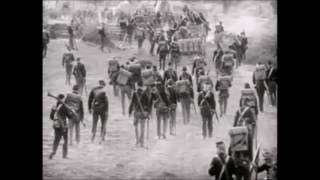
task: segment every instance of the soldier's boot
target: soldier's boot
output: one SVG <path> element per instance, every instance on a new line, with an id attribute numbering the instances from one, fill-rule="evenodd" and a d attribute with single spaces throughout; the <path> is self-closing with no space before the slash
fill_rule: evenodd
<path id="1" fill-rule="evenodd" d="M 95 136 L 95 134 L 92 134 L 91 141 L 92 142 L 94 142 Z"/>
<path id="2" fill-rule="evenodd" d="M 224 115 L 226 115 L 227 109 L 227 103 L 228 103 L 226 98 L 224 105 Z"/>
<path id="3" fill-rule="evenodd" d="M 137 126 L 136 124 L 135 129 L 136 142 L 136 146 L 138 146 L 140 144 L 139 135 L 138 126 L 137 128 L 138 124 Z"/>
<path id="4" fill-rule="evenodd" d="M 55 154 L 53 151 L 49 156 L 50 161 L 54 156 Z"/>
<path id="5" fill-rule="evenodd" d="M 223 115 L 223 111 L 224 113 L 223 107 L 223 103 L 221 101 L 220 106 L 220 119 Z"/>

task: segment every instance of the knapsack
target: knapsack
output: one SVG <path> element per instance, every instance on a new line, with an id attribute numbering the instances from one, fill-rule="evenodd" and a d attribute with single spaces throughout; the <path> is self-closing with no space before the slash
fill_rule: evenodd
<path id="1" fill-rule="evenodd" d="M 253 107 L 257 106 L 256 101 L 255 91 L 252 89 L 242 89 L 241 92 L 241 102 L 242 100 L 241 104 L 243 104 L 243 100 L 247 98 L 248 99 L 249 99 L 248 105 L 251 107 Z"/>
<path id="2" fill-rule="evenodd" d="M 176 43 L 172 43 L 171 46 L 171 50 L 173 53 L 177 53 L 179 48 L 177 44 Z"/>
<path id="3" fill-rule="evenodd" d="M 199 77 L 199 86 L 202 88 L 198 90 L 202 90 L 203 84 L 209 83 L 211 85 L 211 89 L 213 87 L 213 83 L 210 77 L 206 75 L 203 75 Z"/>
<path id="4" fill-rule="evenodd" d="M 160 41 L 159 44 L 159 50 L 160 52 L 164 52 L 167 51 L 166 42 L 164 41 Z"/>
<path id="5" fill-rule="evenodd" d="M 64 53 L 63 57 L 66 64 L 68 66 L 72 65 L 72 63 L 75 59 L 72 53 Z"/>
<path id="6" fill-rule="evenodd" d="M 137 29 L 136 32 L 136 37 L 139 38 L 143 38 L 143 34 L 144 34 L 143 30 Z"/>
<path id="7" fill-rule="evenodd" d="M 258 66 L 255 71 L 254 74 L 255 80 L 265 80 L 267 75 L 267 73 L 265 68 L 262 64 L 261 66 Z"/>
<path id="8" fill-rule="evenodd" d="M 228 67 L 232 67 L 234 65 L 233 54 L 224 54 L 222 58 L 223 60 L 224 66 Z"/>
<path id="9" fill-rule="evenodd" d="M 65 103 L 71 108 L 75 111 L 79 111 L 81 101 L 81 97 L 80 96 L 75 94 L 69 93 L 66 98 Z"/>
<path id="10" fill-rule="evenodd" d="M 228 89 L 231 82 L 231 78 L 233 77 L 230 76 L 224 76 L 220 77 L 220 83 L 219 90 L 224 90 Z"/>
<path id="11" fill-rule="evenodd" d="M 196 64 L 196 68 L 199 69 L 200 68 L 204 68 L 206 65 L 206 63 L 204 59 L 199 57 L 200 58 L 195 59 Z"/>
<path id="12" fill-rule="evenodd" d="M 119 63 L 117 60 L 109 60 L 109 69 L 111 72 L 115 72 L 118 71 Z"/>
<path id="13" fill-rule="evenodd" d="M 151 85 L 155 83 L 155 76 L 153 74 L 153 70 L 151 69 L 146 69 L 142 71 L 142 77 L 143 85 Z"/>
<path id="14" fill-rule="evenodd" d="M 129 79 L 132 75 L 132 73 L 126 70 L 121 68 L 119 72 L 119 74 L 117 78 L 116 82 L 121 85 L 126 85 Z"/>
<path id="15" fill-rule="evenodd" d="M 180 80 L 176 82 L 176 85 L 177 91 L 180 97 L 184 98 L 185 97 L 189 97 L 190 95 L 190 81 L 188 80 Z"/>

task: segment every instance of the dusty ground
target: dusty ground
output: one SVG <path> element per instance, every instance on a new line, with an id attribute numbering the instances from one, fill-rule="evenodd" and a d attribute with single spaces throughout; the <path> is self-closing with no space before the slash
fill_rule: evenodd
<path id="1" fill-rule="evenodd" d="M 210 179 L 207 173 L 210 161 L 215 154 L 215 141 L 222 140 L 228 144 L 229 138 L 227 131 L 232 125 L 234 115 L 238 107 L 238 103 L 240 95 L 239 89 L 243 87 L 244 82 L 251 82 L 252 68 L 254 66 L 244 65 L 236 71 L 229 101 L 227 116 L 222 118 L 218 124 L 215 119 L 214 130 L 214 135 L 212 139 L 203 140 L 201 133 L 201 124 L 200 115 L 193 112 L 191 116 L 192 120 L 189 125 L 183 125 L 180 105 L 178 106 L 177 119 L 177 137 L 169 136 L 167 140 L 157 140 L 155 118 L 150 121 L 150 138 L 148 142 L 149 150 L 135 147 L 133 120 L 128 118 L 128 116 L 122 116 L 120 105 L 120 99 L 113 96 L 112 90 L 109 85 L 107 94 L 110 102 L 110 113 L 107 125 L 107 139 L 104 144 L 90 143 L 92 118 L 89 114 L 87 108 L 87 96 L 83 96 L 85 111 L 85 120 L 87 127 L 81 129 L 81 143 L 78 145 L 69 146 L 69 160 L 62 159 L 62 146 L 59 147 L 57 154 L 52 161 L 47 158 L 52 149 L 53 135 L 52 123 L 49 119 L 49 115 L 50 109 L 55 102 L 53 99 L 46 96 L 48 90 L 54 94 L 70 92 L 72 88 L 65 86 L 65 75 L 61 63 L 62 54 L 65 50 L 62 40 L 52 40 L 49 46 L 47 57 L 43 63 L 43 179 L 153 179 L 157 178 L 162 179 L 171 179 L 175 178 L 188 179 Z M 87 68 L 87 86 L 89 91 L 96 85 L 99 79 L 106 79 L 107 65 L 107 60 L 114 55 L 122 57 L 121 63 L 123 63 L 136 52 L 136 47 L 127 51 L 113 50 L 111 54 L 99 52 L 98 47 L 80 42 L 78 45 L 81 50 L 75 53 L 76 57 L 81 56 L 83 62 Z M 262 143 L 262 149 L 269 149 L 277 147 L 277 109 L 266 104 L 265 112 L 260 114 L 258 122 L 259 134 L 259 138 Z M 145 54 L 137 58 L 149 58 L 157 62 L 155 58 Z M 188 59 L 184 58 L 182 64 L 191 64 Z M 147 50 L 149 43 L 145 41 L 144 46 Z M 212 47 L 207 48 L 212 52 Z M 211 52 L 208 59 L 211 59 Z"/>

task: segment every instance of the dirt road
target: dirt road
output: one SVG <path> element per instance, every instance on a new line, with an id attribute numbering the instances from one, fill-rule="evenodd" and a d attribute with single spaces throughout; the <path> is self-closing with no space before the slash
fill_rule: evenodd
<path id="1" fill-rule="evenodd" d="M 52 123 L 49 117 L 50 108 L 54 105 L 55 101 L 45 95 L 49 91 L 54 94 L 70 92 L 72 88 L 65 85 L 65 74 L 61 64 L 62 56 L 65 49 L 63 40 L 52 40 L 50 43 L 47 56 L 44 60 L 43 67 L 43 175 L 44 179 L 154 179 L 211 179 L 207 172 L 211 160 L 215 153 L 215 142 L 221 140 L 225 141 L 228 145 L 229 139 L 227 132 L 232 125 L 235 113 L 238 107 L 240 93 L 239 89 L 243 87 L 245 82 L 251 82 L 252 68 L 254 66 L 244 65 L 236 71 L 232 87 L 230 91 L 230 96 L 227 115 L 221 119 L 219 124 L 214 118 L 214 134 L 212 139 L 203 140 L 201 133 L 201 122 L 200 115 L 192 112 L 191 119 L 191 123 L 187 125 L 183 125 L 180 105 L 178 105 L 177 118 L 177 136 L 169 136 L 167 140 L 156 140 L 156 126 L 155 119 L 151 119 L 150 124 L 150 138 L 147 143 L 149 149 L 137 148 L 135 145 L 133 119 L 122 115 L 120 98 L 113 96 L 112 89 L 109 85 L 107 93 L 110 105 L 109 112 L 109 118 L 107 124 L 107 139 L 104 144 L 90 143 L 92 118 L 89 114 L 87 108 L 87 96 L 83 96 L 85 111 L 85 120 L 87 127 L 81 127 L 81 141 L 79 145 L 69 146 L 68 160 L 62 159 L 62 148 L 60 144 L 57 154 L 52 161 L 48 159 L 49 153 L 51 152 L 53 140 L 53 134 Z M 114 56 L 122 56 L 121 64 L 123 63 L 136 52 L 136 49 L 131 49 L 127 51 L 113 50 L 112 53 L 103 53 L 96 47 L 81 42 L 78 44 L 80 51 L 75 52 L 76 57 L 82 57 L 82 62 L 86 65 L 87 71 L 87 87 L 89 92 L 97 84 L 99 79 L 105 79 L 108 83 L 107 76 L 107 60 Z M 269 149 L 277 147 L 277 109 L 266 104 L 265 111 L 259 115 L 258 126 L 258 136 L 262 144 L 262 149 L 268 148 Z M 181 64 L 189 65 L 192 62 L 185 58 Z M 145 54 L 137 57 L 140 58 L 156 58 Z M 147 41 L 144 46 L 147 50 L 149 45 Z M 74 78 L 71 83 L 74 84 Z M 154 60 L 155 63 L 159 62 Z"/>

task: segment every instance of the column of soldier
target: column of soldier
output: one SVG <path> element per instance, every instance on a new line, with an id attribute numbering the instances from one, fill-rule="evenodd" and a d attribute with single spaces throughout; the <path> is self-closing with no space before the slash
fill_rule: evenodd
<path id="1" fill-rule="evenodd" d="M 169 68 L 165 71 L 165 62 L 161 57 L 159 61 L 161 67 L 164 71 L 163 78 L 155 65 L 147 61 L 138 61 L 133 57 L 121 67 L 115 57 L 109 61 L 108 73 L 110 80 L 109 84 L 113 86 L 114 96 L 119 96 L 120 91 L 123 116 L 125 113 L 125 95 L 130 100 L 129 109 L 129 118 L 133 115 L 137 146 L 145 147 L 145 128 L 149 137 L 149 121 L 153 111 L 156 115 L 157 127 L 157 138 L 167 139 L 167 124 L 169 120 L 170 135 L 176 136 L 176 112 L 178 101 L 181 105 L 184 125 L 190 123 L 190 114 L 191 104 L 195 110 L 194 99 L 194 90 L 192 76 L 195 75 L 196 86 L 198 94 L 197 101 L 202 119 L 202 134 L 204 139 L 212 137 L 214 115 L 219 121 L 213 89 L 219 92 L 220 117 L 226 115 L 230 87 L 232 82 L 236 56 L 231 49 L 223 51 L 219 45 L 213 58 L 218 75 L 215 87 L 212 80 L 205 71 L 207 64 L 202 56 L 195 56 L 191 76 L 187 71 L 187 67 L 182 67 L 182 73 L 178 78 L 177 71 L 176 56 L 172 56 L 171 62 L 167 63 Z M 270 62 L 271 67 L 266 70 L 264 65 L 259 63 L 253 75 L 253 80 L 258 96 L 257 100 L 254 90 L 250 88 L 249 82 L 245 84 L 245 88 L 241 90 L 240 107 L 235 116 L 234 128 L 229 131 L 231 142 L 228 153 L 233 158 L 226 159 L 224 142 L 217 142 L 218 158 L 214 158 L 210 166 L 209 174 L 223 179 L 234 173 L 238 176 L 248 179 L 251 173 L 250 164 L 254 159 L 253 146 L 257 131 L 256 124 L 258 113 L 258 105 L 263 112 L 263 97 L 266 89 L 271 99 L 271 104 L 275 106 L 276 94 L 276 81 L 272 79 L 275 75 L 275 69 Z M 84 115 L 83 104 L 81 96 L 84 90 L 87 94 L 85 78 L 86 74 L 85 67 L 77 57 L 77 64 L 73 67 L 74 56 L 70 52 L 63 55 L 63 64 L 66 69 L 66 84 L 70 85 L 71 74 L 75 75 L 76 84 L 73 88 L 73 92 L 66 95 L 61 94 L 57 97 L 50 95 L 58 100 L 51 112 L 50 117 L 54 121 L 55 137 L 52 152 L 48 158 L 52 159 L 58 147 L 60 139 L 64 137 L 63 158 L 67 158 L 68 139 L 72 146 L 73 127 L 76 131 L 76 142 L 80 143 L 80 123 L 85 125 L 83 121 Z M 106 84 L 104 80 L 99 80 L 99 86 L 92 89 L 89 95 L 88 105 L 89 113 L 93 116 L 92 135 L 91 140 L 94 141 L 99 116 L 101 120 L 101 127 L 100 142 L 105 141 L 107 120 L 109 107 L 108 98 L 105 91 Z M 222 165 L 216 165 L 221 159 L 225 162 L 237 165 L 236 171 L 230 168 L 228 174 L 221 169 Z M 236 142 L 243 139 L 242 143 Z"/>

